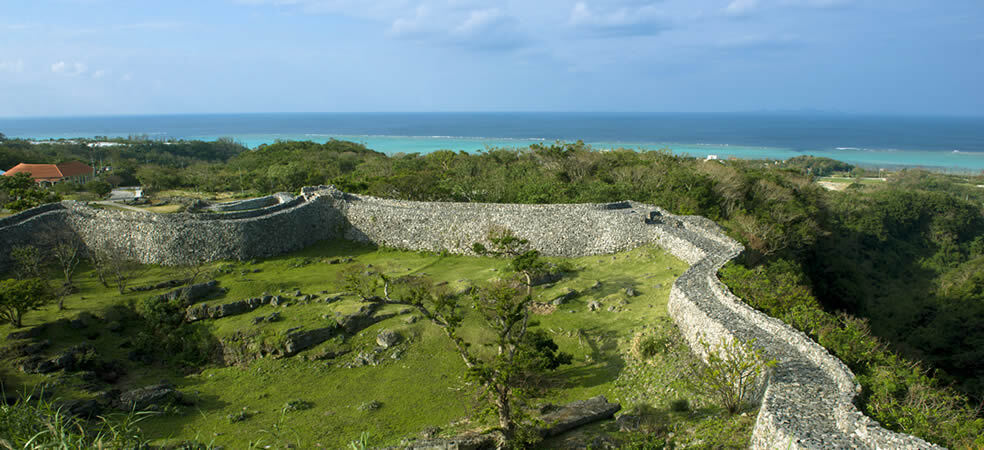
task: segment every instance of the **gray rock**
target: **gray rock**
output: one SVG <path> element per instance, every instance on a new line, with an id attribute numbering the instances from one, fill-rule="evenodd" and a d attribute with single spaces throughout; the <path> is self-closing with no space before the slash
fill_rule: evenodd
<path id="1" fill-rule="evenodd" d="M 379 331 L 376 340 L 377 344 L 384 348 L 388 348 L 393 346 L 397 344 L 402 341 L 402 336 L 397 332 L 386 329 Z"/>
<path id="2" fill-rule="evenodd" d="M 175 390 L 169 383 L 162 383 L 132 390 L 122 394 L 119 398 L 120 409 L 127 411 L 133 410 L 138 411 L 144 411 L 156 406 L 156 409 L 169 404 L 186 404 L 184 395 L 179 391 Z"/>
<path id="3" fill-rule="evenodd" d="M 197 302 L 203 299 L 210 294 L 218 290 L 218 281 L 212 280 L 207 282 L 184 287 L 169 292 L 161 295 L 155 298 L 165 301 L 172 302 L 177 302 L 182 305 L 186 306 Z"/>
<path id="4" fill-rule="evenodd" d="M 410 450 L 491 450 L 497 448 L 496 437 L 492 434 L 480 434 L 473 432 L 469 432 L 454 437 L 448 438 L 424 439 L 406 443 L 406 445 L 399 448 Z"/>
<path id="5" fill-rule="evenodd" d="M 541 430 L 541 435 L 548 437 L 556 436 L 572 429 L 591 423 L 612 418 L 622 407 L 617 403 L 611 403 L 603 396 L 597 396 L 589 399 L 577 401 L 564 405 L 555 411 L 544 415 L 540 418 L 547 426 Z"/>
<path id="6" fill-rule="evenodd" d="M 566 292 L 557 296 L 550 302 L 554 305 L 559 306 L 575 298 L 579 295 L 578 291 L 574 290 L 575 289 L 568 288 Z"/>
<path id="7" fill-rule="evenodd" d="M 587 307 L 588 307 L 589 311 L 595 311 L 599 310 L 603 306 L 597 301 L 593 300 L 588 303 Z"/>
<path id="8" fill-rule="evenodd" d="M 284 343 L 284 356 L 292 356 L 299 352 L 317 345 L 335 336 L 339 330 L 334 326 L 304 331 L 295 331 L 289 330 Z"/>
<path id="9" fill-rule="evenodd" d="M 625 294 L 629 297 L 633 297 L 639 294 L 631 287 L 627 287 L 626 289 L 625 287 Z"/>

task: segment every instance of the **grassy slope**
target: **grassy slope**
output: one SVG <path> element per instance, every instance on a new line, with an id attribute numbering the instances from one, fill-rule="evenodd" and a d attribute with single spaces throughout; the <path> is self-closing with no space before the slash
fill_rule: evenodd
<path id="1" fill-rule="evenodd" d="M 322 446 L 336 449 L 368 430 L 375 444 L 391 444 L 432 424 L 444 427 L 467 416 L 473 409 L 472 388 L 462 382 L 463 365 L 437 327 L 421 321 L 407 325 L 404 314 L 376 324 L 345 342 L 335 339 L 288 359 L 261 359 L 246 367 L 210 368 L 189 377 L 161 367 L 138 367 L 128 361 L 130 375 L 121 382 L 121 388 L 136 387 L 167 378 L 198 399 L 197 405 L 145 421 L 142 428 L 158 440 L 198 439 L 240 449 L 251 442 L 293 442 L 303 448 Z M 554 286 L 539 290 L 534 294 L 545 303 L 570 286 L 585 293 L 550 315 L 538 316 L 542 328 L 549 331 L 563 350 L 575 354 L 575 364 L 561 369 L 557 386 L 546 400 L 558 403 L 603 394 L 617 400 L 625 393 L 613 384 L 625 365 L 622 355 L 633 332 L 665 315 L 669 286 L 687 266 L 661 250 L 646 247 L 619 254 L 574 259 L 576 273 Z M 257 262 L 231 262 L 215 264 L 226 272 L 217 278 L 229 292 L 211 303 L 222 303 L 280 291 L 312 293 L 342 291 L 335 274 L 346 264 L 326 264 L 330 258 L 349 256 L 386 274 L 424 274 L 456 285 L 461 280 L 484 281 L 503 273 L 507 260 L 371 249 L 343 242 L 327 242 L 293 254 Z M 288 328 L 326 326 L 325 314 L 349 313 L 359 306 L 353 297 L 332 304 L 316 303 L 286 307 L 264 306 L 248 314 L 207 322 L 212 333 L 220 338 L 245 329 L 255 328 L 273 340 Z M 59 312 L 52 306 L 27 316 L 27 326 L 75 315 L 83 309 L 99 313 L 107 307 L 146 297 L 147 293 L 120 295 L 99 285 L 89 270 L 82 270 L 77 278 L 81 291 L 67 300 L 68 311 Z M 409 337 L 410 344 L 401 344 L 406 353 L 398 360 L 390 358 L 392 351 L 385 352 L 380 366 L 352 368 L 339 367 L 361 350 L 372 350 L 377 332 L 382 328 L 396 329 Z M 117 348 L 121 338 L 106 331 L 92 342 L 102 356 L 125 361 L 126 350 Z M 588 312 L 586 305 L 591 300 L 600 300 L 605 309 L 623 299 L 626 286 L 639 292 L 621 312 Z M 56 342 L 53 351 L 84 340 L 85 330 L 54 330 L 48 338 Z M 31 385 L 44 380 L 3 366 L 0 370 L 9 385 Z M 327 346 L 348 346 L 356 351 L 332 361 L 307 360 Z M 133 285 L 176 278 L 178 269 L 153 268 Z M 280 311 L 285 320 L 257 326 L 251 325 L 252 317 L 270 314 L 274 310 Z M 282 414 L 284 404 L 295 399 L 313 403 L 312 409 Z M 243 422 L 231 423 L 226 416 L 245 410 L 252 416 Z M 384 405 L 372 413 L 359 410 L 358 405 L 375 400 Z M 57 395 L 70 398 L 77 392 L 70 381 Z M 469 327 L 465 336 L 473 338 L 479 327 Z M 3 337 L 12 330 L 5 324 L 0 330 Z M 601 289 L 587 289 L 597 281 L 602 281 Z"/>

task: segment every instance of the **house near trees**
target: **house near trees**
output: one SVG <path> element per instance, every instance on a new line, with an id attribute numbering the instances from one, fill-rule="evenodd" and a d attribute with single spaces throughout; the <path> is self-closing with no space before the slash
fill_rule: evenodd
<path id="1" fill-rule="evenodd" d="M 80 184 L 84 184 L 92 179 L 94 175 L 94 169 L 90 166 L 84 163 L 77 161 L 55 164 L 31 164 L 21 163 L 3 173 L 4 176 L 12 176 L 19 173 L 27 173 L 33 178 L 35 182 L 42 186 L 50 186 L 62 182 L 70 182 Z"/>

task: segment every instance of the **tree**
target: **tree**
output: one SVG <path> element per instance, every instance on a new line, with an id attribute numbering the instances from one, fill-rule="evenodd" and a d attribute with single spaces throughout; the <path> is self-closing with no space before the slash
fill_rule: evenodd
<path id="1" fill-rule="evenodd" d="M 25 173 L 19 173 L 12 176 L 0 176 L 0 192 L 4 192 L 8 202 L 1 206 L 14 211 L 19 211 L 38 206 L 44 203 L 48 203 L 58 201 L 59 197 L 52 192 L 40 188 L 29 174 Z"/>
<path id="2" fill-rule="evenodd" d="M 52 296 L 46 283 L 37 277 L 23 280 L 9 279 L 0 282 L 0 320 L 9 323 L 18 328 L 22 326 L 22 317 L 29 311 L 38 309 L 51 300 Z"/>
<path id="3" fill-rule="evenodd" d="M 64 309 L 64 298 L 74 290 L 73 276 L 78 265 L 81 261 L 85 252 L 85 246 L 82 241 L 73 231 L 59 228 L 52 228 L 43 234 L 42 238 L 51 260 L 55 262 L 63 274 L 64 278 L 61 289 L 57 290 L 58 302 L 58 310 Z"/>
<path id="4" fill-rule="evenodd" d="M 491 243 L 491 248 L 487 248 L 482 244 L 477 242 L 473 244 L 472 250 L 479 255 L 502 256 L 512 257 L 511 266 L 515 271 L 524 277 L 528 295 L 532 293 L 533 278 L 544 272 L 547 267 L 546 263 L 539 258 L 539 251 L 530 248 L 529 240 L 518 237 L 511 229 L 500 227 L 493 227 L 488 231 L 487 240 Z"/>
<path id="5" fill-rule="evenodd" d="M 535 382 L 544 374 L 572 361 L 572 355 L 558 351 L 558 346 L 544 332 L 529 329 L 537 324 L 530 322 L 532 298 L 531 273 L 543 265 L 535 250 L 523 250 L 529 243 L 508 230 L 500 230 L 490 241 L 495 246 L 494 253 L 515 255 L 512 264 L 518 275 L 513 279 L 493 281 L 473 291 L 471 299 L 485 326 L 494 337 L 491 342 L 468 342 L 457 333 L 463 321 L 463 298 L 423 277 L 403 277 L 392 280 L 382 274 L 368 271 L 362 266 L 353 266 L 342 275 L 347 289 L 357 293 L 364 301 L 414 306 L 428 320 L 442 329 L 465 363 L 468 377 L 480 387 L 479 395 L 487 406 L 484 411 L 496 418 L 501 439 L 500 447 L 523 446 L 532 435 L 523 407 L 525 400 L 535 394 L 542 384 Z M 479 243 L 473 247 L 489 254 Z"/>
<path id="6" fill-rule="evenodd" d="M 98 179 L 94 179 L 84 184 L 84 189 L 89 192 L 93 193 L 100 196 L 105 196 L 111 192 L 112 186 L 106 181 Z"/>
<path id="7" fill-rule="evenodd" d="M 103 285 L 108 287 L 110 281 L 116 286 L 120 294 L 124 294 L 129 282 L 143 274 L 147 270 L 146 266 L 131 260 L 126 251 L 121 247 L 113 243 L 106 242 L 91 250 L 91 256 L 92 262 Z"/>
<path id="8" fill-rule="evenodd" d="M 11 259 L 13 259 L 15 264 L 15 271 L 19 279 L 42 278 L 44 259 L 42 253 L 36 246 L 31 245 L 15 246 L 10 253 Z"/>

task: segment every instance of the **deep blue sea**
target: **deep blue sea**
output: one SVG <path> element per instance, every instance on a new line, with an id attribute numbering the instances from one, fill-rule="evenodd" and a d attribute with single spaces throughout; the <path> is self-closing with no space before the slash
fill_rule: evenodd
<path id="1" fill-rule="evenodd" d="M 984 117 L 977 118 L 758 113 L 281 113 L 273 114 L 237 114 L 29 118 L 0 118 L 0 132 L 12 137 L 39 139 L 145 136 L 158 139 L 215 139 L 227 136 L 252 147 L 281 140 L 314 140 L 342 139 L 364 143 L 367 147 L 386 153 L 423 153 L 444 149 L 474 152 L 493 147 L 525 147 L 533 143 L 582 140 L 596 148 L 668 149 L 676 153 L 700 156 L 782 159 L 804 154 L 823 156 L 870 167 L 924 166 L 939 169 L 976 172 L 984 170 Z"/>

